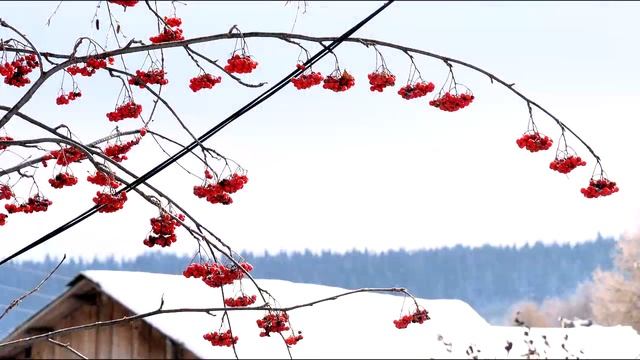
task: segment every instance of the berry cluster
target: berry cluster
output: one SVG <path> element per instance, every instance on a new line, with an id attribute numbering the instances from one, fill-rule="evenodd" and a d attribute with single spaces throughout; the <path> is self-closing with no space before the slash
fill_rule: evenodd
<path id="1" fill-rule="evenodd" d="M 550 163 L 550 169 L 557 171 L 561 173 L 566 174 L 570 172 L 579 166 L 585 166 L 586 162 L 582 160 L 579 156 L 572 156 L 574 155 L 564 158 L 557 158 Z"/>
<path id="2" fill-rule="evenodd" d="M 592 178 L 587 188 L 582 188 L 581 193 L 587 198 L 597 198 L 601 196 L 608 196 L 614 193 L 619 191 L 617 184 L 605 178 L 603 178 L 596 180 Z"/>
<path id="3" fill-rule="evenodd" d="M 137 118 L 141 113 L 142 109 L 142 105 L 136 104 L 133 100 L 123 104 L 116 108 L 115 111 L 106 114 L 107 118 L 112 122 L 117 122 L 122 120 L 126 118 Z"/>
<path id="4" fill-rule="evenodd" d="M 110 57 L 106 60 L 89 57 L 82 67 L 75 65 L 69 66 L 66 70 L 69 74 L 73 76 L 79 74 L 86 77 L 89 77 L 96 73 L 97 70 L 107 68 L 107 60 L 109 65 L 113 65 L 115 61 L 113 57 Z"/>
<path id="5" fill-rule="evenodd" d="M 140 137 L 135 137 L 134 140 L 131 140 L 123 144 L 113 144 L 106 147 L 103 153 L 108 157 L 117 162 L 121 162 L 128 159 L 126 155 L 131 149 L 131 148 L 139 143 L 141 139 Z"/>
<path id="6" fill-rule="evenodd" d="M 0 141 L 13 141 L 14 139 L 12 137 L 6 136 L 1 136 L 0 139 Z M 0 145 L 0 151 L 5 150 L 8 146 L 9 145 Z"/>
<path id="7" fill-rule="evenodd" d="M 2 226 L 6 224 L 6 218 L 9 217 L 5 214 L 0 213 L 0 226 Z"/>
<path id="8" fill-rule="evenodd" d="M 70 103 L 70 101 L 73 101 L 82 96 L 81 92 L 79 91 L 72 91 L 67 94 L 67 95 L 63 94 L 57 97 L 56 100 L 56 104 L 59 105 L 65 105 Z"/>
<path id="9" fill-rule="evenodd" d="M 128 79 L 129 84 L 138 86 L 143 89 L 145 86 L 150 84 L 152 85 L 156 84 L 160 85 L 164 85 L 168 84 L 168 80 L 165 78 L 166 72 L 162 69 L 152 69 L 148 71 L 136 70 L 136 76 Z"/>
<path id="10" fill-rule="evenodd" d="M 236 280 L 241 280 L 244 276 L 244 272 L 239 268 L 235 266 L 228 267 L 222 264 L 214 263 L 206 263 L 202 264 L 196 263 L 191 263 L 182 274 L 187 278 L 193 277 L 196 278 L 201 278 L 203 282 L 207 284 L 208 286 L 216 288 L 224 285 L 231 284 Z M 249 263 L 243 262 L 238 265 L 247 272 L 253 271 L 253 268 Z"/>
<path id="11" fill-rule="evenodd" d="M 292 335 L 290 336 L 285 339 L 285 343 L 289 346 L 295 345 L 296 344 L 301 340 L 303 339 L 303 336 L 302 336 L 300 331 L 299 331 L 297 336 Z"/>
<path id="12" fill-rule="evenodd" d="M 393 322 L 397 329 L 402 329 L 407 328 L 408 325 L 412 323 L 417 323 L 421 324 L 430 319 L 426 310 L 419 310 L 415 309 L 417 310 L 412 314 L 403 316 L 398 320 L 394 320 Z"/>
<path id="13" fill-rule="evenodd" d="M 260 333 L 260 337 L 270 336 L 270 333 L 279 333 L 290 329 L 288 325 L 289 318 L 287 312 L 277 312 L 273 313 L 266 314 L 262 319 L 256 321 L 259 328 L 264 330 Z"/>
<path id="14" fill-rule="evenodd" d="M 520 138 L 516 140 L 517 145 L 521 148 L 525 148 L 531 152 L 535 152 L 548 149 L 552 146 L 553 142 L 548 136 L 542 135 L 536 131 L 532 133 L 526 133 Z"/>
<path id="15" fill-rule="evenodd" d="M 257 67 L 258 63 L 252 59 L 250 55 L 242 55 L 234 54 L 231 58 L 227 60 L 227 64 L 224 68 L 227 72 L 232 73 L 250 73 Z"/>
<path id="16" fill-rule="evenodd" d="M 9 214 L 22 212 L 23 213 L 43 212 L 47 211 L 49 206 L 52 205 L 52 201 L 49 200 L 39 194 L 29 198 L 27 202 L 22 204 L 17 205 L 13 204 L 5 204 L 5 208 Z"/>
<path id="17" fill-rule="evenodd" d="M 120 5 L 126 8 L 127 7 L 131 7 L 135 6 L 138 2 L 138 0 L 108 0 L 109 3 L 114 3 L 112 4 Z"/>
<path id="18" fill-rule="evenodd" d="M 234 201 L 229 194 L 234 193 L 243 188 L 248 181 L 248 177 L 244 175 L 239 175 L 234 173 L 229 179 L 224 179 L 214 184 L 210 183 L 203 186 L 194 186 L 194 195 L 200 198 L 206 198 L 207 201 L 213 204 L 220 203 L 224 205 L 229 205 Z M 211 174 L 208 177 L 205 172 L 205 177 L 210 178 Z"/>
<path id="19" fill-rule="evenodd" d="M 123 208 L 124 204 L 127 200 L 126 192 L 122 192 L 118 195 L 109 193 L 101 192 L 97 192 L 95 198 L 94 196 L 93 201 L 96 205 L 103 206 L 97 211 L 103 213 L 111 213 L 119 210 Z"/>
<path id="20" fill-rule="evenodd" d="M 59 189 L 65 186 L 72 186 L 78 183 L 78 178 L 71 174 L 67 173 L 60 173 L 55 176 L 55 177 L 48 180 L 48 181 L 53 188 Z"/>
<path id="21" fill-rule="evenodd" d="M 8 185 L 4 184 L 0 185 L 0 200 L 10 200 L 14 195 L 11 189 Z"/>
<path id="22" fill-rule="evenodd" d="M 39 66 L 36 56 L 33 54 L 29 54 L 21 57 L 17 57 L 12 63 L 6 62 L 4 65 L 0 64 L 0 75 L 5 76 L 4 83 L 13 86 L 22 87 L 30 83 L 30 79 L 26 77 L 31 71 Z"/>
<path id="23" fill-rule="evenodd" d="M 204 335 L 203 338 L 208 341 L 214 346 L 225 346 L 230 347 L 236 344 L 238 340 L 238 336 L 232 336 L 231 330 L 227 330 L 226 332 L 222 333 L 215 332 L 209 333 Z"/>
<path id="24" fill-rule="evenodd" d="M 167 212 L 163 212 L 160 216 L 150 219 L 150 221 L 152 228 L 152 232 L 157 236 L 150 235 L 143 242 L 146 246 L 151 247 L 158 245 L 162 247 L 166 247 L 169 246 L 177 240 L 175 233 L 175 229 L 180 226 L 180 222 L 176 220 Z M 181 214 L 177 216 L 179 220 L 183 221 L 186 218 Z"/>
<path id="25" fill-rule="evenodd" d="M 379 71 L 368 74 L 368 77 L 370 85 L 370 90 L 375 91 L 382 92 L 384 88 L 390 86 L 394 86 L 395 84 L 396 77 L 387 70 L 386 69 L 382 71 Z"/>
<path id="26" fill-rule="evenodd" d="M 161 43 L 184 40 L 183 32 L 181 28 L 177 27 L 183 23 L 180 18 L 164 18 L 167 25 L 161 33 L 155 36 L 150 37 L 149 40 L 153 43 Z"/>
<path id="27" fill-rule="evenodd" d="M 94 175 L 90 175 L 87 177 L 87 181 L 93 184 L 103 186 L 107 186 L 114 189 L 119 187 L 121 184 L 116 181 L 114 176 L 100 171 L 97 171 Z"/>
<path id="28" fill-rule="evenodd" d="M 241 296 L 236 298 L 225 298 L 223 303 L 227 306 L 232 307 L 246 307 L 255 303 L 257 299 L 256 295 L 249 296 L 245 295 Z"/>
<path id="29" fill-rule="evenodd" d="M 202 89 L 211 89 L 216 84 L 221 82 L 221 77 L 215 77 L 210 74 L 206 73 L 190 79 L 190 83 L 189 86 L 194 93 Z"/>
<path id="30" fill-rule="evenodd" d="M 323 88 L 331 90 L 335 92 L 340 92 L 345 91 L 355 85 L 355 78 L 345 70 L 340 75 L 340 73 L 328 75 L 324 80 Z"/>
<path id="31" fill-rule="evenodd" d="M 307 74 L 302 74 L 295 78 L 291 79 L 291 81 L 297 90 L 307 89 L 314 86 L 318 85 L 323 82 L 323 77 L 321 73 L 313 71 Z M 297 69 L 306 70 L 305 66 L 301 64 L 297 64 Z"/>
<path id="32" fill-rule="evenodd" d="M 166 17 L 165 15 L 164 20 L 165 22 L 168 26 L 173 27 L 177 27 L 181 26 L 182 22 L 181 18 L 173 17 Z"/>
<path id="33" fill-rule="evenodd" d="M 450 92 L 444 93 L 444 95 L 429 102 L 430 105 L 440 109 L 444 111 L 453 112 L 461 109 L 467 106 L 474 100 L 474 96 L 470 94 L 465 93 L 456 95 L 452 95 Z"/>
<path id="34" fill-rule="evenodd" d="M 46 161 L 53 159 L 57 160 L 56 162 L 58 165 L 67 166 L 72 163 L 81 161 L 86 158 L 86 154 L 79 149 L 75 147 L 67 147 L 59 150 L 53 150 L 48 154 L 43 157 L 42 161 L 44 166 L 46 167 Z"/>
<path id="35" fill-rule="evenodd" d="M 398 94 L 403 98 L 408 100 L 417 98 L 422 97 L 435 90 L 435 85 L 432 83 L 418 82 L 414 84 L 410 84 L 406 85 L 399 89 Z"/>

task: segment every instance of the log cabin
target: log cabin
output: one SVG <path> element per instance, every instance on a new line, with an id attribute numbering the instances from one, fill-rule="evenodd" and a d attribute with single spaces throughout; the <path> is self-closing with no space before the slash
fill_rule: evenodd
<path id="1" fill-rule="evenodd" d="M 193 352 L 167 334 L 162 332 L 144 319 L 140 319 L 120 325 L 91 328 L 53 337 L 59 344 L 45 340 L 23 345 L 19 344 L 8 348 L 0 348 L 0 359 L 58 359 L 79 358 L 69 348 L 59 345 L 64 343 L 89 359 L 124 359 L 128 358 L 143 359 L 197 359 Z M 99 285 L 87 276 L 80 274 L 68 284 L 70 288 L 17 328 L 2 342 L 6 342 L 65 328 L 126 317 L 135 314 L 132 310 L 112 296 L 104 292 Z"/>

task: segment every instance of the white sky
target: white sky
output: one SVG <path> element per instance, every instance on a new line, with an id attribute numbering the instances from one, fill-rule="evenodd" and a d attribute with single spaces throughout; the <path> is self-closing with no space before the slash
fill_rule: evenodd
<path id="1" fill-rule="evenodd" d="M 595 238 L 597 233 L 616 236 L 635 228 L 640 214 L 640 173 L 637 167 L 639 119 L 637 84 L 640 80 L 637 20 L 639 3 L 532 3 L 396 2 L 356 34 L 435 52 L 473 63 L 505 79 L 560 118 L 586 140 L 601 157 L 609 176 L 620 185 L 621 191 L 608 199 L 585 199 L 578 190 L 587 184 L 595 161 L 571 136 L 568 141 L 589 164 L 565 176 L 547 169 L 554 150 L 533 154 L 518 148 L 514 142 L 527 127 L 526 103 L 478 73 L 455 66 L 457 80 L 473 89 L 477 101 L 457 113 L 444 113 L 427 105 L 427 99 L 405 101 L 396 94 L 397 87 L 381 94 L 369 92 L 366 74 L 374 70 L 374 51 L 357 44 L 344 44 L 337 49 L 341 66 L 356 75 L 356 87 L 339 95 L 317 87 L 301 93 L 290 86 L 209 140 L 209 144 L 249 169 L 249 185 L 234 196 L 232 206 L 212 205 L 192 195 L 192 186 L 199 183 L 175 166 L 152 180 L 238 250 L 277 252 L 281 250 L 419 249 L 453 245 L 522 244 L 529 242 L 577 242 Z M 131 257 L 147 251 L 142 242 L 150 228 L 148 221 L 158 211 L 132 194 L 123 212 L 95 216 L 22 257 L 24 259 L 63 254 L 86 257 L 111 255 Z M 90 23 L 97 2 L 63 2 L 50 27 L 44 25 L 57 3 L 1 2 L 0 17 L 27 33 L 42 51 L 69 52 L 77 36 L 92 36 L 104 45 L 107 17 L 105 8 L 100 8 L 101 32 L 96 32 Z M 61 78 L 54 75 L 23 111 L 50 125 L 68 124 L 83 141 L 99 138 L 113 129 L 103 114 L 113 109 L 120 84 L 104 74 L 78 80 L 84 97 L 65 108 L 54 105 Z M 191 93 L 187 81 L 198 72 L 180 49 L 166 51 L 169 85 L 162 92 L 198 135 L 262 92 L 241 87 L 226 77 L 214 90 Z M 226 32 L 235 23 L 244 31 L 291 31 L 296 7 L 279 2 L 191 3 L 177 8 L 187 37 Z M 55 203 L 46 214 L 16 215 L 0 231 L 0 252 L 5 253 L 18 249 L 91 206 L 96 187 L 85 182 L 71 189 L 54 190 L 45 182 L 54 172 L 51 167 L 40 172 L 42 189 Z M 311 2 L 306 14 L 299 17 L 294 32 L 312 35 L 339 35 L 382 3 L 378 2 Z M 275 82 L 290 71 L 299 53 L 294 46 L 272 39 L 249 39 L 249 49 L 261 65 L 246 80 Z M 147 41 L 157 31 L 153 20 L 142 3 L 124 13 L 119 7 L 113 8 L 125 34 Z M 140 175 L 162 159 L 152 139 L 146 137 L 124 164 Z M 422 74 L 439 87 L 446 76 L 445 65 L 429 58 L 417 58 Z M 402 84 L 408 72 L 408 59 L 399 52 L 383 49 L 388 65 Z M 194 47 L 224 64 L 233 46 L 233 41 L 222 41 Z M 155 122 L 156 129 L 188 141 L 173 119 L 164 109 Z M 7 128 L 14 139 L 45 135 L 15 118 Z M 556 141 L 560 132 L 551 119 L 535 111 L 538 128 Z M 185 232 L 179 232 L 179 241 L 173 248 L 152 251 L 191 253 L 196 248 Z M 10 105 L 25 91 L 0 85 L 0 104 Z M 316 68 L 324 74 L 331 72 L 334 61 L 328 56 Z M 149 113 L 150 98 L 137 89 L 135 95 Z M 0 167 L 10 166 L 16 158 L 7 153 L 0 158 Z M 78 176 L 85 179 L 89 166 L 73 166 Z M 125 130 L 140 127 L 136 121 L 117 123 Z M 127 60 L 133 70 L 142 64 L 142 56 Z M 171 5 L 162 2 L 161 13 L 168 16 Z"/>

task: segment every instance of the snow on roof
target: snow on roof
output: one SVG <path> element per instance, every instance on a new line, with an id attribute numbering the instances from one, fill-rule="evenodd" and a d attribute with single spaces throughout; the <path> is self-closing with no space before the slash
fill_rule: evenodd
<path id="1" fill-rule="evenodd" d="M 419 303 L 427 309 L 432 319 L 421 325 L 412 324 L 406 329 L 395 329 L 392 320 L 399 318 L 404 303 L 405 313 L 412 309 L 412 303 L 400 296 L 375 293 L 361 293 L 289 312 L 294 331 L 302 330 L 304 339 L 290 349 L 294 358 L 452 358 L 468 357 L 469 344 L 480 349 L 480 358 L 495 357 L 504 358 L 507 354 L 504 348 L 508 339 L 514 343 L 509 357 L 521 357 L 528 349 L 524 343 L 523 328 L 491 326 L 465 302 L 458 300 L 436 300 L 418 299 Z M 99 285 L 103 291 L 116 299 L 135 313 L 142 313 L 159 309 L 160 299 L 164 297 L 164 309 L 183 308 L 222 307 L 220 290 L 210 288 L 197 279 L 187 279 L 178 275 L 117 271 L 86 271 L 81 274 Z M 630 327 L 595 327 L 563 329 L 533 329 L 530 334 L 539 353 L 547 352 L 549 357 L 567 357 L 567 353 L 560 346 L 565 333 L 570 335 L 565 347 L 580 357 L 613 357 L 632 358 L 640 354 L 640 336 Z M 205 333 L 219 330 L 221 314 L 213 317 L 203 313 L 173 313 L 153 316 L 145 319 L 152 325 L 202 358 L 232 358 L 233 354 L 230 348 L 213 347 L 201 337 Z M 239 311 L 229 313 L 234 335 L 239 337 L 237 349 L 239 358 L 288 358 L 287 350 L 279 336 L 261 338 L 255 321 L 265 314 L 261 311 Z M 268 279 L 257 279 L 258 284 L 283 303 L 277 306 L 290 306 L 336 295 L 347 291 L 341 288 Z M 244 280 L 244 291 L 249 295 L 257 293 L 250 281 Z M 540 343 L 543 332 L 548 335 L 550 348 Z M 227 297 L 237 295 L 237 287 L 225 289 Z"/>

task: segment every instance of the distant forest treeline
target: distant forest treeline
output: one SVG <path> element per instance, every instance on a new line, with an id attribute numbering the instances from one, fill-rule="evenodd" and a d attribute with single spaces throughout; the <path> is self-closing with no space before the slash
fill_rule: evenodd
<path id="1" fill-rule="evenodd" d="M 499 323 L 510 305 L 524 299 L 539 301 L 547 297 L 564 296 L 573 292 L 578 284 L 588 279 L 596 268 L 611 269 L 615 240 L 599 237 L 595 240 L 575 245 L 545 245 L 538 243 L 532 246 L 516 247 L 485 246 L 477 248 L 459 246 L 429 250 L 411 251 L 390 251 L 380 254 L 356 251 L 340 254 L 325 252 L 315 255 L 310 252 L 261 256 L 246 254 L 245 258 L 254 266 L 253 275 L 257 278 L 272 278 L 336 286 L 347 288 L 400 286 L 409 288 L 416 296 L 426 298 L 458 298 L 467 302 L 489 321 Z M 152 252 L 130 261 L 120 262 L 113 258 L 103 261 L 67 261 L 41 290 L 27 299 L 0 321 L 0 338 L 62 292 L 67 284 L 78 272 L 88 269 L 128 270 L 175 274 L 181 274 L 191 258 Z M 56 265 L 56 260 L 48 259 L 43 262 L 21 262 L 0 267 L 0 312 L 15 298 L 38 283 L 42 277 Z"/>

